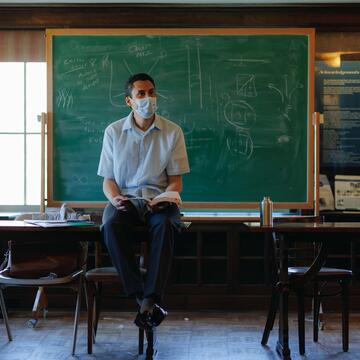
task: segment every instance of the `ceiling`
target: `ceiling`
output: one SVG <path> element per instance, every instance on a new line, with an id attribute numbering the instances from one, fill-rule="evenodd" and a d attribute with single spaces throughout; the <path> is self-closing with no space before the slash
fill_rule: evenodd
<path id="1" fill-rule="evenodd" d="M 234 5 L 260 5 L 267 4 L 265 5 L 288 4 L 323 4 L 330 3 L 334 4 L 339 3 L 360 3 L 360 0 L 348 0 L 344 1 L 328 0 L 274 0 L 241 0 L 243 1 L 235 0 L 186 0 L 115 0 L 111 1 L 81 0 L 63 0 L 59 1 L 53 0 L 26 0 L 28 1 L 20 0 L 0 0 L 0 4 L 5 5 L 10 5 L 19 4 L 23 5 L 44 4 L 102 4 L 100 3 L 109 4 L 122 4 L 120 3 L 129 4 L 190 4 L 213 5 L 225 4 Z"/>

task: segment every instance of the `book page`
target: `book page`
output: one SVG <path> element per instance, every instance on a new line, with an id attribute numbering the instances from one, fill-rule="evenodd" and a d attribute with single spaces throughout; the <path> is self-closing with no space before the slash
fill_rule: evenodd
<path id="1" fill-rule="evenodd" d="M 166 202 L 164 201 L 176 203 L 179 207 L 182 203 L 182 201 L 178 192 L 174 191 L 169 191 L 160 194 L 153 199 L 150 203 L 152 206 L 161 202 Z"/>

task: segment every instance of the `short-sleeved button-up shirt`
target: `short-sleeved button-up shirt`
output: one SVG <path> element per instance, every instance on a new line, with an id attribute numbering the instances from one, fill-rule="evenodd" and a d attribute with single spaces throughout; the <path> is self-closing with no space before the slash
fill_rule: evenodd
<path id="1" fill-rule="evenodd" d="M 114 179 L 123 194 L 129 194 L 148 198 L 153 197 L 164 191 L 168 185 L 167 176 L 184 174 L 190 172 L 183 132 L 178 125 L 156 114 L 154 122 L 146 132 L 143 132 L 135 126 L 132 111 L 128 116 L 109 125 L 105 130 L 101 155 L 98 170 L 98 175 L 107 178 Z"/>

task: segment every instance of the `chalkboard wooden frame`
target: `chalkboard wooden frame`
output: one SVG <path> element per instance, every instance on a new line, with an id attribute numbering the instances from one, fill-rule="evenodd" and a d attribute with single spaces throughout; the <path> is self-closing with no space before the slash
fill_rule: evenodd
<path id="1" fill-rule="evenodd" d="M 54 91 L 53 84 L 54 61 L 53 56 L 53 43 L 54 37 L 59 36 L 99 35 L 106 36 L 119 36 L 152 35 L 156 36 L 173 35 L 192 35 L 196 36 L 209 35 L 237 35 L 241 36 L 246 35 L 305 35 L 308 40 L 307 54 L 308 64 L 308 70 L 307 117 L 307 158 L 306 162 L 307 170 L 306 197 L 305 201 L 296 201 L 274 202 L 274 207 L 280 209 L 287 209 L 291 208 L 302 209 L 310 209 L 314 208 L 314 195 L 317 185 L 314 181 L 316 169 L 314 167 L 314 140 L 313 125 L 311 120 L 314 109 L 314 72 L 315 38 L 315 30 L 306 28 L 269 28 L 265 29 L 257 28 L 252 29 L 240 28 L 190 28 L 184 29 L 168 28 L 152 29 L 50 29 L 46 31 L 47 76 L 48 82 L 48 102 L 47 123 L 48 137 L 47 170 L 48 177 L 47 188 L 47 202 L 48 206 L 58 206 L 65 202 L 74 207 L 104 207 L 105 201 L 79 201 L 77 200 L 56 198 L 54 195 L 54 166 L 53 162 L 54 150 L 54 136 L 55 138 L 53 119 L 54 111 L 53 95 Z M 258 208 L 259 199 L 254 199 L 254 201 L 238 202 L 222 201 L 211 202 L 203 201 L 186 201 L 183 207 L 192 208 L 206 208 L 245 209 Z"/>

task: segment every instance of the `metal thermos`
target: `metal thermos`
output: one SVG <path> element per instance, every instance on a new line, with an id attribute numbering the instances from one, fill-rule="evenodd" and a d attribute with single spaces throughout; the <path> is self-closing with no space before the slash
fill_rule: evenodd
<path id="1" fill-rule="evenodd" d="M 261 202 L 260 203 L 260 225 L 263 226 L 272 226 L 273 224 L 273 219 L 272 215 L 273 211 L 273 203 L 270 198 L 270 197 L 265 196 Z"/>

